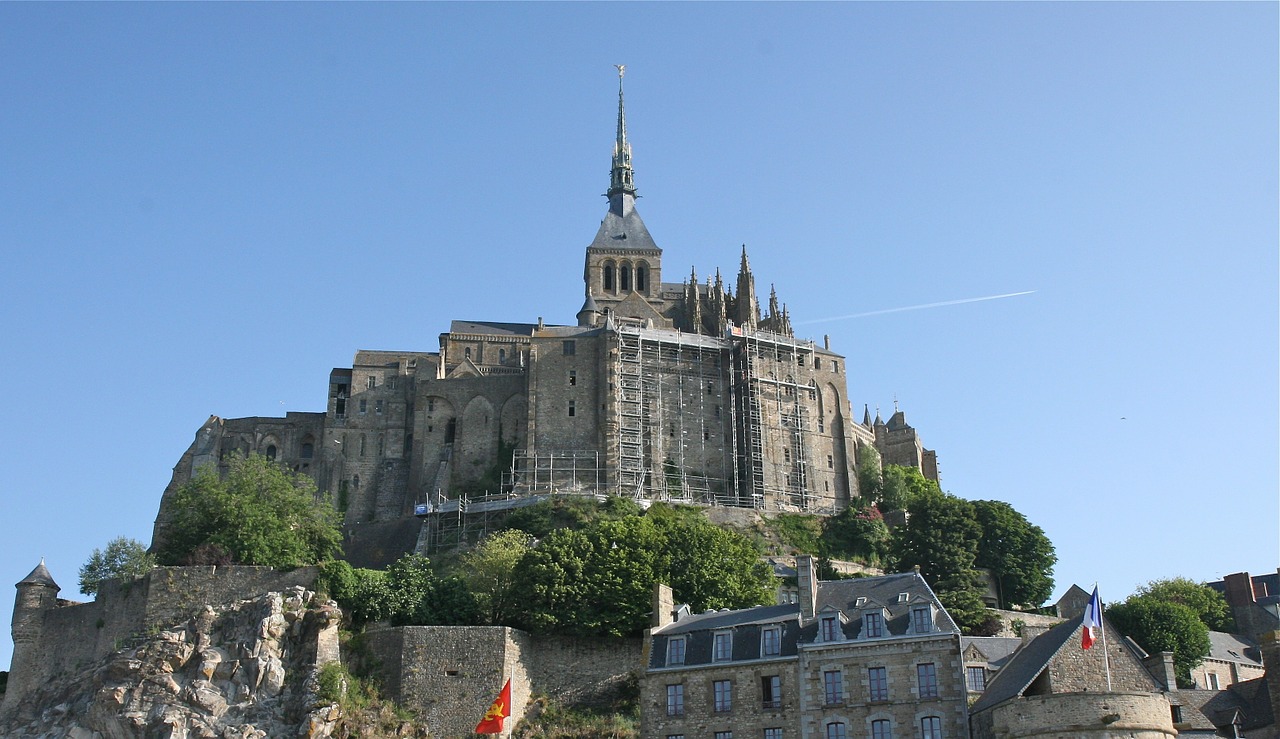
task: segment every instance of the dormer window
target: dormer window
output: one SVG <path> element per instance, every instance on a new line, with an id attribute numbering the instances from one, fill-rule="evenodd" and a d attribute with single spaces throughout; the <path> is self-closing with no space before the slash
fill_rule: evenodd
<path id="1" fill-rule="evenodd" d="M 911 631 L 916 634 L 931 633 L 934 625 L 930 608 L 927 606 L 916 606 L 911 609 L 910 615 Z"/>
<path id="2" fill-rule="evenodd" d="M 855 607 L 860 608 L 865 605 L 867 601 L 867 597 L 858 597 L 855 602 Z"/>
<path id="3" fill-rule="evenodd" d="M 840 626 L 840 620 L 837 615 L 829 615 L 821 618 L 820 625 L 820 637 L 822 642 L 832 642 L 841 640 L 843 635 Z"/>
<path id="4" fill-rule="evenodd" d="M 884 620 L 882 611 L 876 610 L 864 612 L 863 621 L 863 636 L 867 638 L 875 638 L 884 636 Z"/>
<path id="5" fill-rule="evenodd" d="M 714 634 L 712 660 L 716 662 L 725 661 L 729 661 L 732 657 L 732 636 L 731 632 L 718 632 Z"/>
<path id="6" fill-rule="evenodd" d="M 685 664 L 686 644 L 685 637 L 680 636 L 670 638 L 667 645 L 667 666 L 681 665 Z"/>
<path id="7" fill-rule="evenodd" d="M 897 599 L 897 603 L 907 603 L 909 600 L 909 594 L 905 592 L 898 594 Z"/>
<path id="8" fill-rule="evenodd" d="M 764 628 L 761 632 L 761 657 L 777 656 L 780 655 L 780 638 L 781 628 L 776 626 Z"/>

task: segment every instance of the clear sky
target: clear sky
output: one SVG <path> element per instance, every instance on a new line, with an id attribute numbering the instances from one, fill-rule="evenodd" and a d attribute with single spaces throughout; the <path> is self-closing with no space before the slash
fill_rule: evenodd
<path id="1" fill-rule="evenodd" d="M 434 350 L 450 319 L 572 323 L 582 300 L 582 257 L 603 215 L 614 127 L 617 63 L 623 63 L 641 213 L 664 253 L 667 280 L 735 269 L 744 242 L 762 292 L 774 284 L 802 333 L 847 355 L 853 411 L 892 412 L 895 398 L 939 458 L 944 489 L 966 498 L 1007 500 L 1047 532 L 1060 554 L 1055 593 L 1099 580 L 1104 599 L 1120 599 L 1147 580 L 1179 574 L 1201 580 L 1277 567 L 1278 4 L 1274 3 L 446 4 L 2 4 L 0 8 L 0 303 L 9 403 L 0 418 L 0 627 L 8 622 L 15 584 L 44 556 L 65 597 L 77 598 L 77 570 L 94 548 L 121 534 L 146 541 L 172 467 L 209 414 L 231 417 L 323 410 L 329 368 L 349 365 L 356 349 Z M 1028 295 L 853 318 L 836 317 L 1025 291 Z"/>

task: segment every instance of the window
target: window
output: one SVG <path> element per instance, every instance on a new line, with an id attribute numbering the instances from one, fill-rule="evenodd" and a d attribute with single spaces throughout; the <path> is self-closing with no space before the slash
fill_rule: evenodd
<path id="1" fill-rule="evenodd" d="M 713 704 L 715 712 L 726 712 L 730 711 L 732 706 L 731 681 L 727 680 L 719 680 L 713 682 Z"/>
<path id="2" fill-rule="evenodd" d="M 826 739 L 847 739 L 847 733 L 845 724 L 841 722 L 834 722 L 826 724 Z"/>
<path id="3" fill-rule="evenodd" d="M 823 674 L 824 696 L 826 705 L 835 705 L 843 702 L 842 673 L 838 670 L 826 671 Z"/>
<path id="4" fill-rule="evenodd" d="M 833 373 L 839 373 L 839 363 L 833 360 L 832 363 L 832 369 Z"/>
<path id="5" fill-rule="evenodd" d="M 707 394 L 711 394 L 715 392 L 714 382 L 708 381 L 706 390 Z"/>
<path id="6" fill-rule="evenodd" d="M 576 355 L 576 341 L 572 340 L 564 340 L 562 343 L 563 356 L 572 356 Z"/>
<path id="7" fill-rule="evenodd" d="M 761 656 L 776 656 L 780 654 L 780 627 L 767 627 L 761 631 Z"/>
<path id="8" fill-rule="evenodd" d="M 647 290 L 647 270 L 645 266 L 637 264 L 635 278 L 636 290 L 643 292 Z"/>
<path id="9" fill-rule="evenodd" d="M 367 389 L 374 389 L 376 386 L 376 375 L 371 375 L 367 377 Z"/>
<path id="10" fill-rule="evenodd" d="M 1171 718 L 1173 723 L 1176 724 L 1183 723 L 1182 705 L 1171 705 Z"/>
<path id="11" fill-rule="evenodd" d="M 679 665 L 684 664 L 685 660 L 686 643 L 684 637 L 675 637 L 668 640 L 667 651 L 667 665 Z"/>
<path id="12" fill-rule="evenodd" d="M 625 264 L 620 267 L 619 274 L 620 290 L 627 291 L 631 289 L 631 267 Z"/>
<path id="13" fill-rule="evenodd" d="M 722 632 L 714 634 L 713 647 L 713 661 L 727 661 L 731 659 L 732 655 L 732 636 L 730 632 Z"/>
<path id="14" fill-rule="evenodd" d="M 779 727 L 774 728 L 765 728 L 764 730 L 763 739 L 783 739 L 783 730 Z"/>
<path id="15" fill-rule="evenodd" d="M 269 445 L 266 450 L 266 454 L 265 455 L 268 460 L 275 461 L 277 453 L 277 449 L 275 445 Z"/>
<path id="16" fill-rule="evenodd" d="M 883 667 L 873 667 L 868 669 L 868 701 L 884 701 L 888 700 L 887 674 L 887 668 Z"/>
<path id="17" fill-rule="evenodd" d="M 923 717 L 920 724 L 921 732 L 921 739 L 941 739 L 942 734 L 940 717 L 931 716 L 927 717 Z"/>
<path id="18" fill-rule="evenodd" d="M 362 416 L 367 413 L 367 399 L 361 399 L 359 403 L 359 412 Z"/>
<path id="19" fill-rule="evenodd" d="M 569 401 L 567 411 L 569 417 L 574 417 L 576 414 L 576 405 L 575 401 Z"/>
<path id="20" fill-rule="evenodd" d="M 390 389 L 395 389 L 396 385 L 396 376 L 392 376 L 387 379 L 387 387 Z"/>
<path id="21" fill-rule="evenodd" d="M 827 455 L 826 460 L 828 469 L 834 469 L 834 464 L 833 455 Z"/>
<path id="22" fill-rule="evenodd" d="M 892 733 L 890 721 L 886 719 L 879 719 L 871 722 L 871 739 L 892 739 Z"/>
<path id="23" fill-rule="evenodd" d="M 359 455 L 362 457 L 366 454 L 366 438 L 364 434 L 361 434 L 360 438 L 359 451 Z"/>
<path id="24" fill-rule="evenodd" d="M 378 438 L 377 454 L 380 458 L 384 453 L 384 438 L 381 434 Z"/>
<path id="25" fill-rule="evenodd" d="M 864 636 L 868 638 L 880 637 L 883 636 L 883 614 L 877 611 L 869 611 L 864 614 Z"/>
<path id="26" fill-rule="evenodd" d="M 985 690 L 986 686 L 986 671 L 984 667 L 972 667 L 966 667 L 966 687 L 971 692 L 981 692 Z"/>
<path id="27" fill-rule="evenodd" d="M 837 641 L 840 637 L 839 620 L 836 616 L 826 616 L 821 619 L 821 623 L 822 641 L 827 642 Z"/>
<path id="28" fill-rule="evenodd" d="M 336 399 L 335 408 L 335 417 L 338 419 L 345 419 L 346 403 L 346 399 L 340 397 Z"/>
<path id="29" fill-rule="evenodd" d="M 765 709 L 778 709 L 781 705 L 781 697 L 780 676 L 761 676 L 762 706 Z"/>
<path id="30" fill-rule="evenodd" d="M 568 385 L 571 387 L 576 386 L 576 370 L 569 370 L 568 375 Z"/>
<path id="31" fill-rule="evenodd" d="M 821 369 L 821 359 L 815 356 L 813 363 L 813 367 L 816 369 Z"/>
<path id="32" fill-rule="evenodd" d="M 434 412 L 434 407 L 435 405 L 433 397 L 428 399 L 427 408 L 428 412 Z"/>
<path id="33" fill-rule="evenodd" d="M 383 401 L 378 399 L 375 403 L 375 415 L 382 415 L 383 411 Z"/>
<path id="34" fill-rule="evenodd" d="M 306 459 L 311 459 L 314 455 L 314 442 L 303 442 L 301 446 L 301 458 Z"/>
<path id="35" fill-rule="evenodd" d="M 671 735 L 667 735 L 665 739 L 685 739 L 685 735 L 681 734 L 675 734 Z"/>
<path id="36" fill-rule="evenodd" d="M 667 686 L 667 715 L 672 716 L 684 715 L 684 684 L 672 684 Z"/>
<path id="37" fill-rule="evenodd" d="M 733 735 L 732 731 L 719 731 L 714 733 L 714 739 L 733 739 Z"/>
<path id="38" fill-rule="evenodd" d="M 614 267 L 611 265 L 605 265 L 603 272 L 603 289 L 611 291 L 614 289 Z"/>
<path id="39" fill-rule="evenodd" d="M 914 607 L 911 611 L 911 617 L 912 631 L 915 633 L 928 633 L 933 631 L 933 622 L 929 608 L 925 606 L 923 607 Z"/>
<path id="40" fill-rule="evenodd" d="M 934 698 L 938 697 L 938 686 L 936 670 L 936 665 L 933 663 L 917 664 L 918 691 L 920 698 Z"/>
<path id="41" fill-rule="evenodd" d="M 1215 673 L 1207 673 L 1207 678 L 1210 689 L 1215 690 L 1219 690 L 1220 688 L 1219 676 Z"/>

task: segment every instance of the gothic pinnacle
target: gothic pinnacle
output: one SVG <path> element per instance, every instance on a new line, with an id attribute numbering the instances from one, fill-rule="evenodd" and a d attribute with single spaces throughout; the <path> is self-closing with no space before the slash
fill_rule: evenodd
<path id="1" fill-rule="evenodd" d="M 627 209 L 623 205 L 629 205 L 626 198 L 634 199 L 636 192 L 634 184 L 634 174 L 631 161 L 632 157 L 631 148 L 627 140 L 623 88 L 623 76 L 625 72 L 625 65 L 615 65 L 618 71 L 619 81 L 618 111 L 616 137 L 612 160 L 612 165 L 609 190 L 606 194 L 610 201 L 611 210 L 615 208 L 620 213 Z"/>

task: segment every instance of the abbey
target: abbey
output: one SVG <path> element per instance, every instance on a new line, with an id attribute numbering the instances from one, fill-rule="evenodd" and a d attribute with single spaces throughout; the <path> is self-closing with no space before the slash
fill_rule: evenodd
<path id="1" fill-rule="evenodd" d="M 745 247 L 731 285 L 718 273 L 702 282 L 692 271 L 684 281 L 664 282 L 663 253 L 636 210 L 636 190 L 620 77 L 617 126 L 605 217 L 585 252 L 584 297 L 575 325 L 454 320 L 436 352 L 357 351 L 352 367 L 332 370 L 325 412 L 290 412 L 283 418 L 208 419 L 176 467 L 156 522 L 161 536 L 172 493 L 202 465 L 224 463 L 229 454 L 257 452 L 311 476 L 343 508 L 348 526 L 438 510 L 466 496 L 574 491 L 780 510 L 835 513 L 857 497 L 856 462 L 873 447 L 885 463 L 912 465 L 936 480 L 937 461 L 899 411 L 886 423 L 865 410 L 860 422 L 851 416 L 845 358 L 829 346 L 794 336 L 790 314 L 772 290 L 763 307 Z"/>

